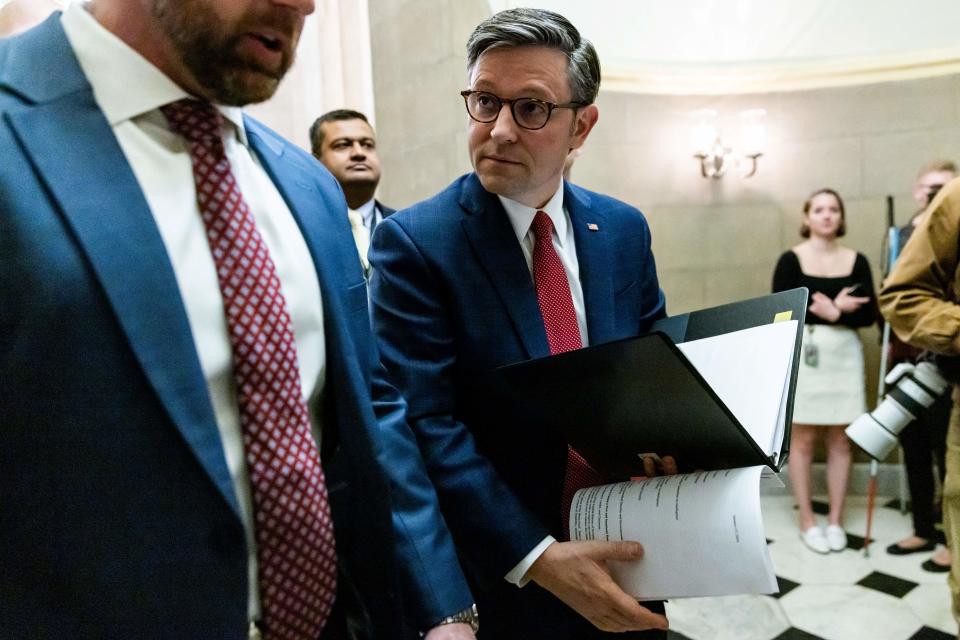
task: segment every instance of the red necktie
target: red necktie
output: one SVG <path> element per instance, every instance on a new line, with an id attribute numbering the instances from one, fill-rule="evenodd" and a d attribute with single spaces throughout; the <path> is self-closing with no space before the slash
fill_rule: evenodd
<path id="1" fill-rule="evenodd" d="M 221 115 L 210 103 L 182 99 L 161 108 L 173 130 L 186 138 L 193 166 L 198 203 L 219 281 L 233 354 L 243 441 L 251 484 L 265 637 L 271 640 L 316 640 L 322 631 L 335 598 L 337 567 L 333 527 L 324 476 L 302 392 L 292 325 L 275 267 L 234 177 L 221 140 Z"/>
<path id="2" fill-rule="evenodd" d="M 535 237 L 533 256 L 533 271 L 538 300 L 551 354 L 582 348 L 582 340 L 567 277 L 562 263 L 553 246 L 552 237 L 553 224 L 549 216 L 543 211 L 537 211 L 531 227 Z M 574 494 L 580 489 L 601 484 L 603 479 L 576 450 L 568 446 L 567 462 L 561 501 L 561 513 L 564 536 L 568 538 L 569 512 Z"/>

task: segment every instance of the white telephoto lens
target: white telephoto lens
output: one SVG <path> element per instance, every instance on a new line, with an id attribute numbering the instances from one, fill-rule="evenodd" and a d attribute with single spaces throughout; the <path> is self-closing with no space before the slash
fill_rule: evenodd
<path id="1" fill-rule="evenodd" d="M 849 438 L 872 457 L 878 460 L 884 460 L 897 445 L 897 434 L 915 418 L 894 400 L 888 396 L 873 413 L 866 413 L 857 418 L 845 431 Z"/>

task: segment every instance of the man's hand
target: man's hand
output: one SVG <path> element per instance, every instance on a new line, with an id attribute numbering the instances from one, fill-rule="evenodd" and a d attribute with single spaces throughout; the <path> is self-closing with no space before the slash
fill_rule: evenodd
<path id="1" fill-rule="evenodd" d="M 644 476 L 636 477 L 630 479 L 644 479 L 661 475 L 674 475 L 678 473 L 678 468 L 674 457 L 667 455 L 661 457 L 653 455 L 645 455 L 641 457 L 644 470 Z"/>
<path id="2" fill-rule="evenodd" d="M 424 636 L 425 640 L 476 640 L 476 637 L 469 624 L 463 623 L 452 623 L 448 624 L 439 625 L 433 628 Z"/>
<path id="3" fill-rule="evenodd" d="M 829 322 L 834 322 L 840 318 L 841 311 L 830 298 L 821 292 L 814 292 L 811 297 L 811 303 L 808 308 L 810 312 Z"/>
<path id="4" fill-rule="evenodd" d="M 601 630 L 615 632 L 652 629 L 665 629 L 669 626 L 666 617 L 649 611 L 621 589 L 611 578 L 606 562 L 612 560 L 630 561 L 640 559 L 643 554 L 643 547 L 637 542 L 586 541 L 582 542 L 558 542 L 551 544 L 529 569 L 527 576 L 549 591 Z"/>

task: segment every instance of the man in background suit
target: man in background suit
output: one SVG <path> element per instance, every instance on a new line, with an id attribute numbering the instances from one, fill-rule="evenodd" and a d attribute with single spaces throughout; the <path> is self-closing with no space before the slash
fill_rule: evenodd
<path id="1" fill-rule="evenodd" d="M 369 329 L 366 287 L 351 244 L 342 195 L 334 180 L 315 160 L 241 112 L 239 105 L 267 99 L 289 67 L 311 0 L 95 0 L 54 15 L 36 28 L 0 43 L 0 458 L 0 634 L 11 637 L 52 638 L 401 638 L 403 628 L 432 629 L 428 637 L 474 638 L 471 628 L 457 617 L 472 601 L 406 419 L 404 402 L 386 382 Z"/>
<path id="2" fill-rule="evenodd" d="M 409 421 L 417 436 L 485 623 L 482 637 L 555 640 L 591 638 L 612 631 L 655 629 L 653 636 L 663 637 L 667 621 L 630 598 L 609 578 L 606 561 L 639 559 L 643 548 L 634 542 L 564 542 L 562 512 L 579 483 L 577 475 L 592 472 L 559 435 L 495 416 L 496 402 L 484 385 L 485 377 L 498 366 L 640 334 L 664 313 L 664 298 L 658 284 L 647 223 L 640 212 L 626 204 L 562 181 L 562 170 L 571 151 L 581 147 L 597 120 L 596 96 L 601 72 L 594 48 L 564 17 L 545 10 L 516 9 L 499 13 L 477 27 L 468 42 L 469 90 L 462 92 L 470 119 L 468 142 L 474 172 L 460 178 L 439 194 L 381 222 L 371 251 L 374 324 L 385 364 L 409 403 Z"/>
<path id="3" fill-rule="evenodd" d="M 340 109 L 331 111 L 319 117 L 311 126 L 310 136 L 313 155 L 334 175 L 344 192 L 348 207 L 348 215 L 360 258 L 365 270 L 369 269 L 368 254 L 370 237 L 377 224 L 395 211 L 374 200 L 374 195 L 381 176 L 381 170 L 374 131 L 363 113 L 354 110 Z"/>

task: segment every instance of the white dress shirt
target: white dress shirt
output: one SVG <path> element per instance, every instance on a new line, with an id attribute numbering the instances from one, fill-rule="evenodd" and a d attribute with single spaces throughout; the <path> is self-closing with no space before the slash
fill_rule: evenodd
<path id="1" fill-rule="evenodd" d="M 364 225 L 368 231 L 372 232 L 376 225 L 383 219 L 376 205 L 375 199 L 371 199 L 356 209 L 356 210 L 361 216 Z"/>
<path id="2" fill-rule="evenodd" d="M 521 247 L 532 278 L 533 274 L 533 250 L 536 238 L 530 228 L 537 211 L 542 210 L 549 216 L 553 224 L 552 242 L 566 273 L 581 337 L 583 347 L 589 346 L 588 338 L 583 291 L 579 276 L 579 267 L 572 224 L 564 206 L 563 193 L 563 181 L 553 196 L 542 209 L 535 209 L 504 197 L 498 196 L 507 214 Z M 526 573 L 543 552 L 556 540 L 548 535 L 517 564 L 504 578 L 508 581 L 522 587 L 527 583 Z"/>
<path id="3" fill-rule="evenodd" d="M 251 490 L 242 440 L 232 356 L 221 292 L 196 198 L 191 158 L 181 137 L 171 131 L 159 107 L 189 95 L 128 45 L 101 26 L 86 10 L 74 2 L 62 15 L 63 28 L 97 101 L 133 171 L 156 222 L 175 275 L 209 393 L 226 460 L 242 515 L 249 557 L 249 615 L 255 619 L 260 613 Z M 302 388 L 309 407 L 315 407 L 324 385 L 325 349 L 322 305 L 315 267 L 299 228 L 284 200 L 248 145 L 240 108 L 218 107 L 224 117 L 223 142 L 232 170 L 274 262 L 294 329 Z M 311 421 L 319 445 L 320 427 L 316 414 L 311 409 Z M 177 305 L 176 299 L 157 303 Z"/>

